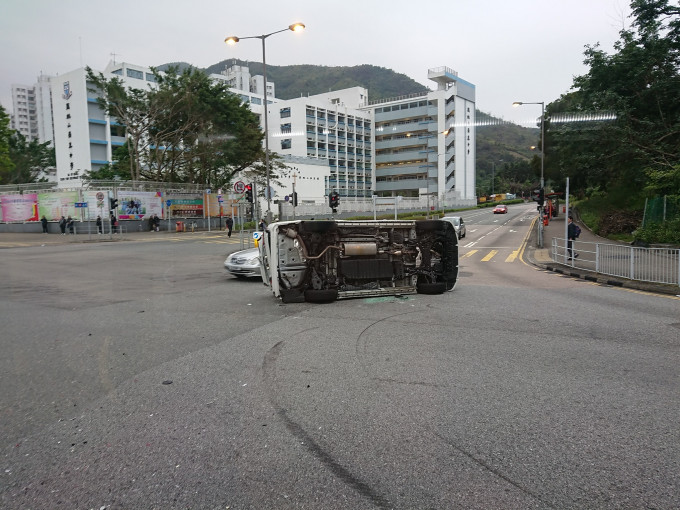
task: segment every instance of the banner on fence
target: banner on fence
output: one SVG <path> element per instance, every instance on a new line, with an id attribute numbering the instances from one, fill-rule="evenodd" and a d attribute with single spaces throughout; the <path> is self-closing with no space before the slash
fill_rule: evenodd
<path id="1" fill-rule="evenodd" d="M 64 192 L 42 193 L 38 193 L 38 209 L 39 217 L 45 216 L 49 222 L 51 220 L 55 221 L 59 220 L 62 216 L 66 217 L 70 216 L 75 217 L 76 215 L 75 203 L 79 201 L 79 195 L 76 190 L 71 192 Z"/>
<path id="2" fill-rule="evenodd" d="M 118 191 L 118 204 L 117 215 L 119 220 L 138 220 L 151 215 L 156 214 L 162 217 L 163 213 L 163 209 L 161 192 L 148 192 Z"/>
<path id="3" fill-rule="evenodd" d="M 14 222 L 39 221 L 38 210 L 38 195 L 35 193 L 28 194 L 2 195 L 1 199 L 0 208 L 2 212 L 2 222 Z"/>

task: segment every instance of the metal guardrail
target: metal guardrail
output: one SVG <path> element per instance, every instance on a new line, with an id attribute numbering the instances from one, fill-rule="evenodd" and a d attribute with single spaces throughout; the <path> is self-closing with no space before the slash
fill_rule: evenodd
<path id="1" fill-rule="evenodd" d="M 554 262 L 606 275 L 648 282 L 676 285 L 680 286 L 680 248 L 647 248 L 615 244 L 584 242 L 578 240 L 573 242 L 573 251 L 578 257 L 570 258 L 567 249 L 567 241 L 563 238 L 552 238 L 551 258 Z"/>

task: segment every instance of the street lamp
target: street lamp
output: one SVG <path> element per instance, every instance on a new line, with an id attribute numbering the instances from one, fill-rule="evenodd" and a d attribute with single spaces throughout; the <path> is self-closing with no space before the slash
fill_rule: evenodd
<path id="1" fill-rule="evenodd" d="M 302 31 L 306 26 L 302 23 L 298 22 L 290 25 L 287 28 L 266 34 L 257 36 L 240 37 L 232 36 L 226 38 L 224 43 L 233 45 L 237 43 L 242 39 L 260 39 L 262 42 L 263 76 L 264 84 L 264 126 L 265 148 L 266 187 L 265 193 L 267 198 L 267 223 L 272 222 L 271 203 L 270 174 L 269 154 L 268 131 L 268 107 L 267 98 L 268 98 L 267 89 L 266 58 L 265 39 L 273 35 L 290 30 L 296 32 Z"/>
<path id="2" fill-rule="evenodd" d="M 492 187 L 492 195 L 494 195 L 495 175 L 495 161 L 492 161 L 492 183 L 491 181 Z M 499 164 L 500 163 L 504 162 L 504 160 L 498 160 Z"/>
<path id="3" fill-rule="evenodd" d="M 541 119 L 541 170 L 540 189 L 544 191 L 544 166 L 545 144 L 544 129 L 545 107 L 544 102 L 513 102 L 513 106 L 516 107 L 526 104 L 540 104 L 542 108 Z M 543 249 L 543 224 L 541 216 L 541 206 L 538 207 L 539 212 L 538 231 L 538 247 Z"/>
<path id="4" fill-rule="evenodd" d="M 544 128 L 545 106 L 545 102 L 513 102 L 512 106 L 516 107 L 527 104 L 540 104 L 542 108 L 541 119 L 541 172 L 540 187 L 544 189 L 544 165 L 545 145 Z"/>

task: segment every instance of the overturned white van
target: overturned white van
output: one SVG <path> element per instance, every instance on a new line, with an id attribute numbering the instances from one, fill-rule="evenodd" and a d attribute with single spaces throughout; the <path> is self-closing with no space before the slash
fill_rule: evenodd
<path id="1" fill-rule="evenodd" d="M 458 241 L 454 227 L 448 222 L 437 220 L 405 221 L 393 220 L 364 221 L 299 221 L 272 223 L 264 233 L 259 243 L 262 280 L 284 303 L 303 302 L 330 302 L 339 299 L 419 293 L 426 294 L 439 294 L 454 288 L 458 274 Z"/>

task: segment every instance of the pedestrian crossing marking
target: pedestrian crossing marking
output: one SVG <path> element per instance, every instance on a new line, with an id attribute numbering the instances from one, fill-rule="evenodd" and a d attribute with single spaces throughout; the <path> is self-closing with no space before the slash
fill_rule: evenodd
<path id="1" fill-rule="evenodd" d="M 516 259 L 519 254 L 519 251 L 521 250 L 515 250 L 506 258 L 505 262 L 512 262 Z"/>
<path id="2" fill-rule="evenodd" d="M 481 259 L 481 261 L 486 262 L 491 260 L 498 252 L 498 250 L 491 250 L 485 257 Z"/>
<path id="3" fill-rule="evenodd" d="M 479 250 L 470 250 L 470 251 L 459 257 L 461 258 L 465 258 L 470 257 L 478 251 Z"/>

